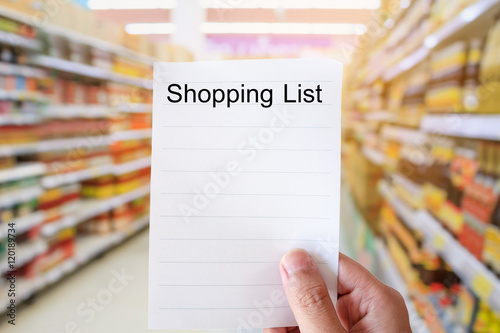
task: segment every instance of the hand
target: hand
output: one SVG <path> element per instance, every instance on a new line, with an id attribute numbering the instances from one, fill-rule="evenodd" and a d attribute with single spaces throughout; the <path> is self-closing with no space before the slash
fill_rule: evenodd
<path id="1" fill-rule="evenodd" d="M 282 280 L 288 301 L 298 323 L 299 327 L 264 329 L 264 333 L 284 333 L 288 332 L 299 333 L 360 332 L 395 332 L 400 333 L 411 332 L 408 313 L 404 300 L 398 292 L 379 281 L 363 267 L 353 260 L 342 254 L 339 259 L 338 294 L 336 310 L 330 297 L 325 283 L 313 259 L 305 250 L 297 249 L 289 252 L 281 260 L 280 269 Z"/>

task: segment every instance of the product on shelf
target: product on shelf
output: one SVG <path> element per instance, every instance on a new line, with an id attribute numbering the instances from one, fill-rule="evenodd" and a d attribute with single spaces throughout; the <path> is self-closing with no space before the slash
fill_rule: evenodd
<path id="1" fill-rule="evenodd" d="M 82 184 L 82 195 L 87 198 L 97 198 L 101 199 L 113 197 L 113 196 L 126 193 L 141 187 L 149 182 L 150 170 L 148 169 L 143 169 L 141 170 L 134 171 L 118 176 L 108 175 L 85 181 Z"/>
<path id="2" fill-rule="evenodd" d="M 33 39 L 37 38 L 37 33 L 36 29 L 29 25 L 15 21 L 5 17 L 0 16 L 0 30 L 18 35 L 29 39 Z"/>
<path id="3" fill-rule="evenodd" d="M 151 156 L 151 145 L 150 141 L 140 140 L 133 140 L 131 141 L 124 141 L 116 142 L 111 148 L 115 164 L 121 164 L 136 160 L 141 158 Z"/>
<path id="4" fill-rule="evenodd" d="M 348 159 L 348 178 L 351 185 L 355 201 L 366 220 L 374 230 L 377 230 L 377 221 L 382 201 L 380 194 L 375 190 L 379 181 L 382 176 L 382 170 L 380 166 L 374 164 L 365 158 L 362 153 L 359 146 L 355 143 L 350 144 Z"/>
<path id="5" fill-rule="evenodd" d="M 95 234 L 104 234 L 125 229 L 139 218 L 146 215 L 149 209 L 149 197 L 142 197 L 117 207 L 108 212 L 99 215 L 80 224 L 79 229 L 80 232 Z"/>
<path id="6" fill-rule="evenodd" d="M 74 154 L 69 154 L 63 151 L 48 152 L 39 154 L 39 160 L 47 165 L 47 175 L 52 175 L 61 176 L 68 173 L 89 169 L 91 170 L 105 165 L 112 165 L 113 161 L 108 147 L 94 147 L 90 150 L 84 149 L 72 153 Z"/>
<path id="7" fill-rule="evenodd" d="M 451 111 L 461 111 L 463 99 L 462 89 L 465 79 L 465 69 L 467 62 L 467 43 L 460 41 L 439 51 L 433 53 L 431 59 L 431 80 L 426 95 L 425 100 L 428 111 L 448 112 Z"/>

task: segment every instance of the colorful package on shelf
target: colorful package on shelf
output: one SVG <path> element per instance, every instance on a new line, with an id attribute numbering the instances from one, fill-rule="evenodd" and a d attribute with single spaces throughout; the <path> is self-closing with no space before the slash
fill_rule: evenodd
<path id="1" fill-rule="evenodd" d="M 142 64 L 128 59 L 120 56 L 115 56 L 113 60 L 113 65 L 112 67 L 114 72 L 130 76 L 142 78 L 147 77 L 148 73 L 150 73 L 150 68 Z M 127 35 L 132 37 L 136 37 L 139 35 Z"/>
<path id="2" fill-rule="evenodd" d="M 142 170 L 134 171 L 129 173 L 117 176 L 109 175 L 82 182 L 82 195 L 88 198 L 98 198 L 100 199 L 112 197 L 112 196 L 126 193 L 136 189 L 148 183 L 150 178 L 150 169 L 144 169 Z"/>
<path id="3" fill-rule="evenodd" d="M 68 259 L 72 258 L 75 252 L 75 244 L 76 228 L 68 228 L 59 232 L 47 240 L 48 247 L 47 251 L 37 257 L 27 265 L 23 273 L 25 277 L 32 278 L 43 274 L 64 263 Z"/>
<path id="4" fill-rule="evenodd" d="M 374 164 L 367 159 L 366 159 L 358 145 L 353 143 L 349 149 L 348 164 L 348 178 L 354 197 L 355 201 L 363 216 L 371 226 L 373 230 L 377 230 L 377 220 L 379 215 L 382 199 L 379 193 L 373 190 L 377 185 L 383 174 L 381 167 Z"/>
<path id="5" fill-rule="evenodd" d="M 12 33 L 26 38 L 33 39 L 37 38 L 37 30 L 33 27 L 29 25 L 6 18 L 0 16 L 0 30 L 3 31 Z M 15 8 L 18 9 L 30 7 L 27 4 L 26 6 L 22 6 Z M 1 5 L 7 5 L 6 3 Z M 14 1 L 9 1 L 12 2 Z"/>
<path id="6" fill-rule="evenodd" d="M 143 88 L 133 87 L 128 86 L 123 84 L 111 82 L 107 84 L 107 91 L 109 98 L 110 105 L 114 108 L 129 104 L 133 106 L 133 105 L 138 104 L 152 104 L 152 96 L 151 92 Z"/>
<path id="7" fill-rule="evenodd" d="M 0 184 L 0 195 L 4 196 L 8 196 L 10 193 L 14 193 L 24 189 L 27 189 L 34 186 L 38 185 L 38 178 L 36 177 L 27 177 L 29 178 L 25 178 L 17 180 L 2 182 Z"/>
<path id="8" fill-rule="evenodd" d="M 45 92 L 51 103 L 55 105 L 64 104 L 91 105 L 107 105 L 108 101 L 108 89 L 103 85 L 94 84 L 79 81 L 74 79 L 72 80 L 52 77 L 45 80 Z"/>
<path id="9" fill-rule="evenodd" d="M 486 226 L 484 246 L 482 256 L 483 261 L 487 265 L 500 277 L 500 227 L 493 225 Z"/>
<path id="10" fill-rule="evenodd" d="M 146 215 L 149 209 L 149 197 L 143 197 L 115 208 L 108 212 L 99 215 L 80 224 L 78 228 L 81 232 L 85 233 L 104 234 L 125 229 L 137 219 Z"/>
<path id="11" fill-rule="evenodd" d="M 74 204 L 80 202 L 82 196 L 81 193 L 81 184 L 71 184 L 48 190 L 41 195 L 39 199 L 39 209 L 46 212 L 46 217 L 44 223 L 49 223 L 54 222 L 71 212 L 74 207 Z"/>
<path id="12" fill-rule="evenodd" d="M 103 138 L 103 136 L 108 133 L 109 129 L 106 123 L 98 119 L 69 119 L 67 120 L 54 120 L 46 121 L 36 127 L 37 130 L 41 139 L 49 139 L 73 137 L 96 136 Z M 86 143 L 85 141 L 81 143 L 84 147 Z"/>
<path id="13" fill-rule="evenodd" d="M 113 162 L 109 147 L 93 147 L 91 150 L 83 149 L 69 153 L 57 151 L 53 152 L 45 152 L 39 154 L 39 160 L 47 165 L 48 170 L 46 174 L 49 175 L 62 175 L 66 173 L 95 168 L 106 165 L 111 165 Z"/>
<path id="14" fill-rule="evenodd" d="M 144 140 L 132 140 L 128 141 L 121 141 L 114 143 L 111 149 L 113 157 L 115 164 L 121 164 L 136 160 L 142 158 L 147 157 L 151 155 L 151 145 L 150 141 Z"/>
<path id="15" fill-rule="evenodd" d="M 11 156 L 6 156 L 4 157 L 0 156 L 0 170 L 5 169 L 11 168 L 15 166 L 16 162 L 16 161 L 15 157 Z"/>
<path id="16" fill-rule="evenodd" d="M 495 25 L 490 29 L 484 50 L 484 54 L 480 66 L 480 78 L 481 86 L 476 93 L 479 98 L 479 102 L 478 111 L 486 113 L 498 113 L 498 105 L 500 105 L 500 94 L 498 94 L 500 83 L 500 61 L 498 56 L 500 49 L 500 21 L 497 21 Z"/>
<path id="17" fill-rule="evenodd" d="M 465 70 L 467 62 L 467 43 L 461 41 L 453 44 L 440 51 L 433 53 L 431 60 L 431 81 L 426 94 L 426 105 L 429 111 L 460 111 L 462 107 L 463 97 L 463 87 L 465 79 Z"/>

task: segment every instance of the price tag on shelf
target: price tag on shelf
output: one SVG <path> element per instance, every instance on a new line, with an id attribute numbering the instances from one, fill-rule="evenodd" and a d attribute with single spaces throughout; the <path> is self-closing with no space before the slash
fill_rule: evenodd
<path id="1" fill-rule="evenodd" d="M 444 249 L 446 243 L 444 237 L 440 234 L 436 234 L 433 239 L 433 245 L 436 250 L 440 251 Z"/>
<path id="2" fill-rule="evenodd" d="M 472 280 L 471 285 L 472 290 L 476 293 L 479 298 L 483 300 L 488 300 L 493 290 L 493 286 L 492 284 L 487 277 L 480 273 L 477 273 Z"/>

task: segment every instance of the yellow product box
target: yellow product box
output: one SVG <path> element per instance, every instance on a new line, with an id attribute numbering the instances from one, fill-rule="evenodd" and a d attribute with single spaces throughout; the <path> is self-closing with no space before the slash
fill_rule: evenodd
<path id="1" fill-rule="evenodd" d="M 92 186 L 86 185 L 82 187 L 82 193 L 84 197 L 97 198 L 108 198 L 114 196 L 114 187 L 113 183 L 108 185 L 102 186 Z"/>
<path id="2" fill-rule="evenodd" d="M 451 202 L 447 201 L 441 207 L 438 213 L 438 217 L 446 227 L 450 230 L 457 236 L 461 231 L 463 226 L 464 220 L 463 216 L 460 210 L 455 207 Z"/>
<path id="3" fill-rule="evenodd" d="M 485 113 L 498 113 L 498 105 L 500 105 L 500 81 L 493 81 L 484 84 L 478 88 L 476 94 L 478 98 L 479 104 L 478 108 L 478 112 Z"/>

